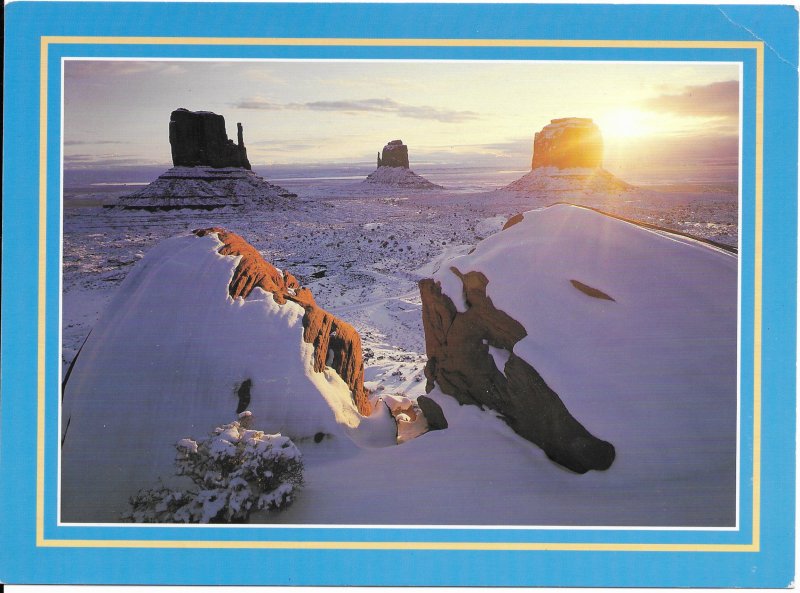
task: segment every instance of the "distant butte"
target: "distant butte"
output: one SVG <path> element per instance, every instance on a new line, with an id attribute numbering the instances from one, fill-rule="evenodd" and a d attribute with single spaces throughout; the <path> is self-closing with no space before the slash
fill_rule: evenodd
<path id="1" fill-rule="evenodd" d="M 207 111 L 193 112 L 180 107 L 171 113 L 169 125 L 169 138 L 172 154 L 173 166 L 148 185 L 130 194 L 122 196 L 110 207 L 126 209 L 155 211 L 181 209 L 197 209 L 210 210 L 227 207 L 256 206 L 264 208 L 291 207 L 285 199 L 297 197 L 294 193 L 272 184 L 252 171 L 244 143 L 242 123 L 238 123 L 238 143 L 228 140 L 223 116 Z"/>
<path id="2" fill-rule="evenodd" d="M 599 127 L 589 118 L 570 117 L 551 120 L 551 123 L 535 134 L 534 139 L 531 169 L 535 169 L 543 167 L 555 167 L 559 169 L 576 168 L 602 168 L 603 154 L 603 141 Z"/>
<path id="3" fill-rule="evenodd" d="M 556 201 L 563 201 L 568 195 L 570 200 L 578 200 L 577 193 L 598 192 L 614 195 L 634 189 L 631 185 L 618 178 L 603 168 L 603 139 L 599 128 L 590 118 L 568 117 L 553 120 L 534 135 L 531 170 L 522 177 L 507 185 L 504 189 L 542 197 L 546 196 Z"/>
<path id="4" fill-rule="evenodd" d="M 224 116 L 206 111 L 190 111 L 184 108 L 179 108 L 171 113 L 169 128 L 169 136 L 174 166 L 210 166 L 215 168 L 238 167 L 250 170 L 251 166 L 248 160 L 243 139 L 243 128 L 241 123 L 237 123 L 237 144 L 227 137 Z"/>
<path id="5" fill-rule="evenodd" d="M 399 139 L 388 142 L 384 147 L 382 151 L 378 156 L 377 167 L 395 167 L 409 169 L 408 147 Z"/>
<path id="6" fill-rule="evenodd" d="M 363 182 L 366 183 L 395 188 L 416 189 L 426 190 L 431 189 L 442 189 L 439 185 L 432 183 L 423 177 L 410 170 L 408 148 L 400 139 L 389 141 L 377 155 L 377 169 L 368 176 Z"/>

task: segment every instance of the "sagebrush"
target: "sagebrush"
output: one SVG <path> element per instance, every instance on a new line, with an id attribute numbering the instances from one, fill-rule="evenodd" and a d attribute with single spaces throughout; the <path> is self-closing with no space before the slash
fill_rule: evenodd
<path id="1" fill-rule="evenodd" d="M 130 499 L 131 510 L 122 517 L 125 521 L 149 523 L 218 523 L 246 522 L 252 511 L 285 509 L 293 502 L 303 482 L 303 466 L 301 453 L 290 439 L 279 434 L 272 435 L 249 428 L 251 417 L 250 412 L 244 411 L 235 422 L 217 427 L 207 438 L 197 441 L 187 438 L 178 440 L 176 461 L 177 475 L 189 478 L 194 486 L 182 491 L 162 484 L 157 487 L 141 490 Z"/>

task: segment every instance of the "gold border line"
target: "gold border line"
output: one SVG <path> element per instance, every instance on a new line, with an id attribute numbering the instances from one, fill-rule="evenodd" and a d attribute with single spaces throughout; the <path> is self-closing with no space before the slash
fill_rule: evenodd
<path id="1" fill-rule="evenodd" d="M 756 51 L 756 101 L 755 112 L 756 126 L 755 149 L 755 210 L 754 279 L 754 296 L 753 391 L 754 406 L 753 411 L 753 477 L 752 542 L 758 552 L 760 542 L 761 452 L 761 405 L 762 387 L 761 383 L 762 367 L 762 293 L 763 255 L 763 128 L 764 106 L 764 44 L 760 43 Z"/>
<path id="2" fill-rule="evenodd" d="M 449 39 L 284 38 L 257 38 L 62 36 L 42 36 L 40 42 L 40 129 L 38 311 L 37 451 L 36 520 L 36 546 L 41 547 L 129 548 L 327 549 L 352 550 L 462 550 L 485 551 L 579 551 L 691 552 L 758 552 L 760 548 L 761 460 L 762 285 L 763 181 L 764 53 L 764 43 L 759 41 L 611 40 Z M 755 163 L 754 317 L 753 406 L 753 452 L 752 536 L 750 544 L 575 543 L 463 542 L 244 541 L 180 540 L 118 540 L 44 539 L 45 384 L 47 179 L 48 48 L 49 44 L 130 45 L 348 46 L 417 47 L 518 47 L 589 48 L 602 47 L 656 49 L 754 49 L 756 53 Z"/>
<path id="3" fill-rule="evenodd" d="M 44 541 L 43 515 L 44 511 L 44 499 L 45 413 L 45 345 L 46 331 L 46 230 L 47 204 L 47 139 L 48 43 L 42 38 L 40 46 L 40 75 L 41 79 L 40 94 L 40 136 L 39 157 L 40 161 L 39 182 L 39 215 L 38 312 L 38 334 L 37 355 L 38 377 L 37 420 L 37 465 L 36 510 L 37 516 L 36 535 L 37 545 Z"/>

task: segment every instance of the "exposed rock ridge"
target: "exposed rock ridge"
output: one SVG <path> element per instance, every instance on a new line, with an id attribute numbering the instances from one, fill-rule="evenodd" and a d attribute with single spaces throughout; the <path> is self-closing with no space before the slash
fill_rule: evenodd
<path id="1" fill-rule="evenodd" d="M 517 213 L 509 218 L 504 225 L 501 230 L 505 230 L 523 221 L 524 217 L 524 213 Z"/>
<path id="2" fill-rule="evenodd" d="M 227 137 L 224 117 L 213 112 L 203 111 L 192 112 L 184 108 L 179 108 L 171 113 L 169 125 L 169 136 L 174 166 L 197 166 L 204 165 L 217 168 L 228 167 L 240 167 L 246 169 L 251 169 L 243 139 L 243 128 L 241 123 L 237 123 L 237 144 Z"/>
<path id="3" fill-rule="evenodd" d="M 591 435 L 569 412 L 558 396 L 531 365 L 513 353 L 514 344 L 527 335 L 525 328 L 504 312 L 496 309 L 486 294 L 487 278 L 480 272 L 461 273 L 451 268 L 461 279 L 467 306 L 466 312 L 460 314 L 450 298 L 442 292 L 440 283 L 426 278 L 419 283 L 422 302 L 423 323 L 428 361 L 425 368 L 428 392 L 436 385 L 463 404 L 486 406 L 500 413 L 514 431 L 542 448 L 550 459 L 578 473 L 584 473 L 589 470 L 606 470 L 612 463 L 615 456 L 614 446 Z M 503 369 L 498 369 L 488 347 L 504 350 L 509 355 Z"/>
<path id="4" fill-rule="evenodd" d="M 352 326 L 318 306 L 310 290 L 302 287 L 294 276 L 287 272 L 281 272 L 263 258 L 257 250 L 240 236 L 219 227 L 194 230 L 199 237 L 215 233 L 223 245 L 218 252 L 222 255 L 241 257 L 229 285 L 229 293 L 232 298 L 246 298 L 257 286 L 272 294 L 276 302 L 280 304 L 291 301 L 301 305 L 305 310 L 303 321 L 305 342 L 314 345 L 314 371 L 321 372 L 327 366 L 332 367 L 350 388 L 355 405 L 362 415 L 367 416 L 372 412 L 364 385 L 364 367 L 360 336 Z"/>

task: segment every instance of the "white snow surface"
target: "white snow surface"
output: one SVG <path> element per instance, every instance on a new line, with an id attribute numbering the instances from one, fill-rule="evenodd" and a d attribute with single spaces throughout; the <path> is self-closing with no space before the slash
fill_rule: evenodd
<path id="1" fill-rule="evenodd" d="M 509 190 L 527 193 L 545 193 L 565 195 L 571 193 L 587 193 L 592 192 L 617 193 L 630 191 L 633 187 L 602 168 L 568 168 L 562 169 L 552 167 L 537 167 L 519 179 L 505 187 Z"/>
<path id="2" fill-rule="evenodd" d="M 508 361 L 510 357 L 510 353 L 506 350 L 500 348 L 496 348 L 492 346 L 488 346 L 488 352 L 492 357 L 495 363 L 496 367 L 501 374 L 505 375 L 505 366 Z"/>
<path id="3" fill-rule="evenodd" d="M 617 457 L 608 474 L 641 494 L 649 490 L 656 497 L 665 483 L 686 485 L 682 496 L 702 495 L 732 516 L 736 460 L 737 380 L 737 256 L 695 240 L 654 231 L 583 208 L 569 205 L 559 205 L 525 213 L 523 221 L 481 242 L 473 253 L 448 262 L 462 273 L 479 270 L 488 278 L 487 293 L 494 305 L 524 325 L 528 335 L 515 345 L 513 351 L 535 368 L 575 416 L 591 433 L 615 445 Z M 572 279 L 610 295 L 614 301 L 591 297 L 572 286 Z M 448 295 L 452 289 L 451 273 L 445 270 L 436 275 Z M 730 488 L 726 494 L 718 489 L 722 484 Z"/>
<path id="4" fill-rule="evenodd" d="M 366 386 L 376 395 L 401 394 L 413 401 L 424 392 L 424 344 L 417 281 L 449 267 L 452 258 L 468 254 L 482 239 L 498 231 L 511 215 L 569 199 L 607 211 L 736 245 L 738 236 L 736 187 L 723 193 L 691 183 L 662 192 L 638 188 L 628 192 L 459 191 L 452 189 L 425 191 L 358 182 L 312 179 L 280 182 L 300 197 L 252 208 L 147 212 L 64 205 L 64 233 L 62 351 L 65 372 L 87 335 L 100 330 L 99 314 L 109 315 L 123 289 L 121 282 L 139 268 L 138 260 L 162 240 L 191 229 L 221 226 L 242 235 L 279 268 L 288 269 L 313 291 L 318 304 L 357 327 L 364 345 Z M 639 476 L 627 469 L 631 453 L 617 444 L 619 457 L 609 471 L 575 475 L 550 462 L 539 448 L 518 436 L 491 412 L 459 404 L 435 388 L 429 395 L 442 406 L 450 428 L 417 436 L 422 431 L 408 423 L 399 424 L 401 446 L 358 448 L 347 438 L 325 438 L 319 445 L 307 439 L 297 443 L 304 456 L 306 484 L 294 505 L 287 512 L 251 518 L 268 523 L 372 525 L 622 525 L 731 526 L 734 520 L 735 488 L 731 480 L 715 481 L 700 475 L 680 479 L 669 467 L 654 467 L 652 473 Z M 171 450 L 176 440 L 201 435 L 232 419 L 237 400 L 229 381 L 218 380 L 227 388 L 223 415 L 208 411 L 209 421 L 189 433 L 150 440 Z M 168 400 L 162 403 L 165 417 L 151 420 L 163 428 L 182 422 Z M 151 444 L 126 432 L 126 438 L 140 454 L 129 457 L 137 463 Z M 133 404 L 108 401 L 102 412 L 113 419 L 117 404 L 124 414 Z M 530 286 L 526 273 L 519 272 L 519 285 Z M 136 484 L 125 496 L 154 483 Z M 359 425 L 384 423 L 385 415 Z M 214 337 L 207 348 L 216 349 L 222 341 Z M 103 502 L 92 496 L 84 509 Z M 597 285 L 616 298 L 614 288 Z M 185 290 L 174 298 L 192 299 Z"/>
<path id="5" fill-rule="evenodd" d="M 434 184 L 423 177 L 408 169 L 401 167 L 380 166 L 365 179 L 363 183 L 378 184 L 399 188 L 414 189 L 441 189 L 441 186 Z"/>
<path id="6" fill-rule="evenodd" d="M 213 234 L 201 238 L 187 234 L 158 243 L 127 277 L 82 348 L 66 386 L 62 415 L 62 518 L 66 521 L 111 521 L 118 518 L 131 494 L 172 473 L 173 445 L 181 439 L 201 437 L 222 420 L 234 417 L 238 404 L 237 389 L 246 378 L 252 381 L 249 406 L 254 426 L 268 432 L 285 434 L 298 443 L 322 433 L 339 440 L 349 435 L 366 445 L 391 444 L 395 433 L 382 423 L 364 421 L 354 406 L 349 388 L 333 370 L 313 372 L 313 346 L 302 339 L 304 309 L 291 301 L 279 306 L 271 295 L 258 288 L 246 299 L 232 299 L 226 292 L 238 259 L 216 253 L 221 243 Z"/>
<path id="7" fill-rule="evenodd" d="M 168 170 L 147 186 L 119 199 L 118 204 L 130 208 L 161 207 L 214 207 L 237 206 L 275 202 L 285 202 L 290 193 L 285 189 L 270 183 L 252 171 L 243 168 L 233 167 L 217 168 L 202 166 L 189 167 L 177 166 Z"/>

